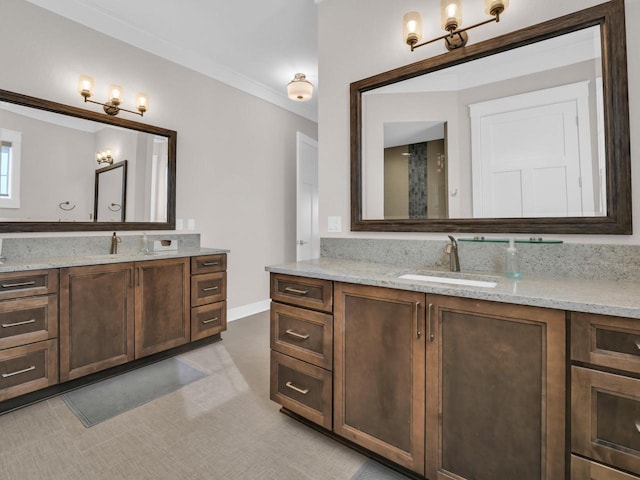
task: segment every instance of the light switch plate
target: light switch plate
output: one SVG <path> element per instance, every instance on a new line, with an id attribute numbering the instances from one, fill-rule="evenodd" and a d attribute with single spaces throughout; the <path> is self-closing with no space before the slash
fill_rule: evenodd
<path id="1" fill-rule="evenodd" d="M 328 232 L 331 233 L 338 233 L 342 232 L 342 220 L 341 216 L 332 216 L 328 217 Z"/>
<path id="2" fill-rule="evenodd" d="M 196 230 L 195 229 L 195 219 L 188 219 L 187 225 L 187 229 L 190 231 Z"/>
<path id="3" fill-rule="evenodd" d="M 183 219 L 179 218 L 177 219 L 176 220 L 176 225 L 175 227 L 177 231 L 183 230 L 184 226 L 184 224 Z"/>

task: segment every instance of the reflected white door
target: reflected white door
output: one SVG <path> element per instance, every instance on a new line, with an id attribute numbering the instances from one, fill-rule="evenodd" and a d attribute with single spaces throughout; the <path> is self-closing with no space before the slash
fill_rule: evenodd
<path id="1" fill-rule="evenodd" d="M 320 254 L 320 242 L 318 230 L 318 148 L 317 141 L 297 131 L 297 220 L 296 224 L 297 234 L 297 253 L 296 257 L 298 261 L 319 258 Z"/>
<path id="2" fill-rule="evenodd" d="M 545 91 L 510 98 L 505 111 L 485 112 L 473 119 L 473 147 L 474 217 L 494 218 L 555 217 L 593 215 L 595 206 L 589 136 L 580 133 L 580 122 L 587 122 L 586 129 L 588 133 L 588 117 L 582 118 L 577 97 L 567 101 L 549 101 Z M 517 99 L 527 100 L 522 105 L 518 105 Z"/>

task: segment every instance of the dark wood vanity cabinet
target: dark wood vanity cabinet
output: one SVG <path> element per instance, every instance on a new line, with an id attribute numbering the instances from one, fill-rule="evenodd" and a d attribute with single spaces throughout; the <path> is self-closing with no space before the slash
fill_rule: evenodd
<path id="1" fill-rule="evenodd" d="M 640 472 L 640 320 L 583 313 L 572 313 L 571 324 L 572 395 L 571 399 L 572 417 L 571 426 L 572 480 L 591 478 L 599 480 L 611 480 L 639 478 Z M 592 477 L 582 477 L 582 471 L 589 472 Z"/>
<path id="2" fill-rule="evenodd" d="M 194 257 L 191 260 L 191 314 L 190 318 L 191 326 L 191 340 L 197 340 L 218 334 L 226 330 L 227 326 L 226 283 L 226 271 L 227 259 L 226 254 L 218 254 Z"/>
<path id="3" fill-rule="evenodd" d="M 61 269 L 60 314 L 60 380 L 70 380 L 190 342 L 189 295 L 189 258 L 166 259 L 65 268 Z"/>
<path id="4" fill-rule="evenodd" d="M 425 293 L 414 292 L 351 284 L 334 283 L 334 432 L 419 474 L 424 474 L 425 454 Z"/>
<path id="5" fill-rule="evenodd" d="M 140 358 L 190 342 L 190 263 L 189 258 L 177 258 L 179 259 L 155 260 L 135 263 L 136 273 L 135 312 L 135 358 Z"/>
<path id="6" fill-rule="evenodd" d="M 291 411 L 331 431 L 333 423 L 332 395 L 333 339 L 333 285 L 331 281 L 286 275 L 271 274 L 271 296 L 272 300 L 270 316 L 271 373 L 270 388 L 270 398 Z"/>
<path id="7" fill-rule="evenodd" d="M 0 402 L 58 383 L 58 271 L 55 269 L 5 273 L 0 274 Z"/>
<path id="8" fill-rule="evenodd" d="M 427 295 L 428 304 L 427 351 L 427 420 L 426 425 L 428 450 L 426 477 L 432 479 L 517 479 L 521 480 L 562 479 L 565 474 L 565 374 L 566 364 L 565 315 L 563 311 L 444 296 Z"/>
<path id="9" fill-rule="evenodd" d="M 66 381 L 134 360 L 135 356 L 134 345 L 134 262 L 62 268 L 60 274 L 60 380 Z"/>

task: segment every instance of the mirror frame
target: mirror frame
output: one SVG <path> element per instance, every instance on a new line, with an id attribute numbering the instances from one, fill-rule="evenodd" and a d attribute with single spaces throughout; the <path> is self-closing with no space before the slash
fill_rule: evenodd
<path id="1" fill-rule="evenodd" d="M 415 232 L 519 233 L 592 234 L 632 234 L 631 160 L 624 0 L 611 0 L 609 2 L 430 58 L 351 83 L 350 88 L 351 167 L 351 231 Z M 363 220 L 362 212 L 362 94 L 371 90 L 442 69 L 583 29 L 600 25 L 602 44 L 604 116 L 607 177 L 607 215 L 599 217 L 498 218 Z"/>
<path id="2" fill-rule="evenodd" d="M 175 230 L 176 200 L 176 155 L 177 131 L 162 128 L 134 121 L 59 103 L 4 90 L 0 90 L 0 101 L 6 102 L 106 124 L 161 136 L 168 138 L 167 212 L 167 222 L 161 222 L 59 222 L 55 221 L 11 222 L 0 222 L 0 233 L 15 232 L 52 232 L 75 231 L 104 231 L 127 230 Z M 92 157 L 86 160 L 96 162 Z"/>
<path id="3" fill-rule="evenodd" d="M 99 193 L 99 184 L 100 174 L 115 170 L 115 169 L 122 168 L 121 194 L 120 202 L 121 212 L 121 222 L 125 222 L 126 218 L 126 208 L 127 186 L 127 182 L 128 160 L 124 160 L 95 171 L 94 202 L 93 220 L 99 222 L 98 215 L 99 207 L 98 209 Z"/>

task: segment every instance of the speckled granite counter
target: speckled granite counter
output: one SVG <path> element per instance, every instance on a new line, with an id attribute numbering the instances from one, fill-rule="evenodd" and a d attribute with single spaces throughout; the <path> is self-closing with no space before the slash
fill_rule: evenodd
<path id="1" fill-rule="evenodd" d="M 419 273 L 428 274 L 437 270 L 426 267 L 413 268 L 404 266 L 326 258 L 266 267 L 269 272 L 311 277 L 336 281 L 377 286 L 430 293 L 558 309 L 629 317 L 640 319 L 640 282 L 584 279 L 557 276 L 525 275 L 521 279 L 515 280 L 486 273 L 487 279 L 497 281 L 498 285 L 494 288 L 461 286 L 399 279 L 398 276 L 408 273 Z"/>
<path id="2" fill-rule="evenodd" d="M 129 252 L 125 252 L 117 254 L 93 254 L 69 256 L 56 256 L 13 260 L 7 259 L 0 263 L 0 272 L 10 272 L 56 268 L 127 262 L 186 257 L 224 253 L 229 253 L 230 251 L 226 249 L 205 248 L 194 247 L 181 249 L 174 251 L 143 253 Z"/>

